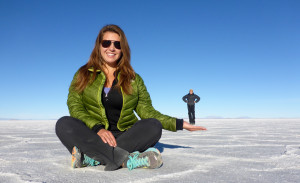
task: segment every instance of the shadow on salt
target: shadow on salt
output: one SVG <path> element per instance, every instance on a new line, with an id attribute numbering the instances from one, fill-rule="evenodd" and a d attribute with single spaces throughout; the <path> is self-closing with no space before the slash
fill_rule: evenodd
<path id="1" fill-rule="evenodd" d="M 161 153 L 164 151 L 164 148 L 174 149 L 181 148 L 191 148 L 193 147 L 186 146 L 174 145 L 170 144 L 166 144 L 158 142 L 157 142 L 155 146 Z"/>

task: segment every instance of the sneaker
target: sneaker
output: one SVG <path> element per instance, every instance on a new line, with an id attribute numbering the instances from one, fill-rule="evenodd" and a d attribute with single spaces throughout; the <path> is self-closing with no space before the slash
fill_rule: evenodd
<path id="1" fill-rule="evenodd" d="M 155 169 L 161 167 L 162 163 L 163 163 L 162 160 L 160 152 L 155 148 L 150 148 L 145 151 L 146 152 L 141 153 L 137 152 L 137 151 L 130 154 L 128 157 L 129 158 L 125 164 L 125 168 L 126 167 L 130 170 L 132 170 L 136 168 L 144 168 Z"/>
<path id="2" fill-rule="evenodd" d="M 95 166 L 100 165 L 100 162 L 97 161 L 93 159 L 82 153 L 81 153 L 80 149 L 79 149 L 75 146 L 74 145 L 72 152 L 72 157 L 71 166 L 74 168 L 78 168 L 90 166 Z"/>
<path id="3" fill-rule="evenodd" d="M 78 168 L 82 167 L 82 162 L 81 158 L 82 158 L 81 152 L 75 145 L 72 150 L 72 154 L 71 167 L 74 168 Z"/>
<path id="4" fill-rule="evenodd" d="M 162 163 L 162 157 L 160 152 L 157 148 L 153 147 L 148 148 L 145 152 L 152 153 L 158 160 L 159 161 Z"/>
<path id="5" fill-rule="evenodd" d="M 100 162 L 95 160 L 91 158 L 85 154 L 84 153 L 84 157 L 83 164 L 85 166 L 96 166 L 100 165 Z"/>

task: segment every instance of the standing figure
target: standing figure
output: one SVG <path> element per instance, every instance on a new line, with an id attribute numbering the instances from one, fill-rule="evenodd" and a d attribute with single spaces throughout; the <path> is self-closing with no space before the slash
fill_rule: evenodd
<path id="1" fill-rule="evenodd" d="M 90 166 L 104 165 L 106 171 L 116 170 L 123 167 L 132 170 L 138 168 L 146 168 L 150 169 L 159 168 L 162 164 L 162 158 L 160 152 L 153 146 L 160 140 L 162 133 L 162 129 L 173 131 L 181 130 L 185 129 L 189 131 L 206 130 L 206 128 L 199 126 L 194 126 L 185 121 L 162 114 L 153 108 L 150 96 L 142 78 L 139 74 L 135 73 L 130 63 L 130 49 L 125 35 L 122 29 L 115 25 L 107 25 L 101 29 L 95 42 L 95 46 L 87 63 L 80 68 L 75 74 L 70 86 L 67 102 L 70 114 L 59 119 L 56 124 L 56 134 L 62 143 L 72 155 L 71 166 L 75 168 Z M 134 112 L 141 118 L 139 121 Z"/>
<path id="2" fill-rule="evenodd" d="M 189 93 L 182 98 L 184 102 L 188 103 L 187 104 L 189 120 L 190 124 L 195 124 L 195 103 L 196 103 L 200 101 L 200 97 L 198 95 L 194 94 L 192 89 L 190 89 Z"/>

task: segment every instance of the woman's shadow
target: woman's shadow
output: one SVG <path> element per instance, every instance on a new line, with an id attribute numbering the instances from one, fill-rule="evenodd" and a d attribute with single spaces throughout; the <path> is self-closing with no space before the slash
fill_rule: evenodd
<path id="1" fill-rule="evenodd" d="M 154 147 L 158 149 L 161 153 L 164 151 L 164 148 L 168 148 L 172 149 L 179 148 L 190 148 L 192 147 L 184 146 L 176 145 L 166 144 L 158 142 L 157 142 Z"/>

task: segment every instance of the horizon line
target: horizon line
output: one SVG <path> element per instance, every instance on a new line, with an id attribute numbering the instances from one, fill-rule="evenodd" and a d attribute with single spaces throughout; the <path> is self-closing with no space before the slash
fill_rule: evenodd
<path id="1" fill-rule="evenodd" d="M 195 118 L 198 119 L 300 119 L 300 117 L 204 117 L 202 118 Z M 0 118 L 0 120 L 57 120 L 60 118 L 43 118 L 45 119 L 41 118 L 37 119 L 33 118 Z M 181 119 L 189 119 L 187 118 L 178 118 Z"/>

